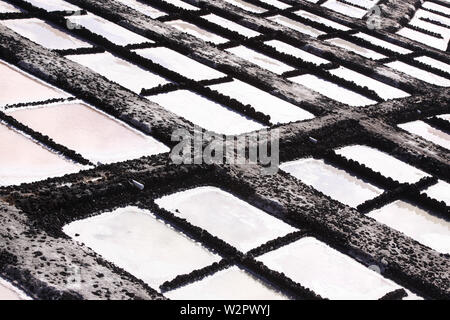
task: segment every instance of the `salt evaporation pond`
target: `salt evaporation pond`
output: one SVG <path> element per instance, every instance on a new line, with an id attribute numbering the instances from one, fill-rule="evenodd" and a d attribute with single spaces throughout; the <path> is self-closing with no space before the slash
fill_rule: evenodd
<path id="1" fill-rule="evenodd" d="M 292 81 L 302 85 L 323 95 L 331 99 L 347 104 L 351 106 L 365 106 L 369 105 L 376 104 L 376 101 L 367 98 L 355 92 L 342 87 L 334 83 L 321 78 L 311 74 L 307 74 L 303 75 L 297 76 L 288 79 Z"/>
<path id="2" fill-rule="evenodd" d="M 187 10 L 195 11 L 200 10 L 200 9 L 181 0 L 165 0 L 165 2 L 167 2 L 177 7 Z"/>
<path id="3" fill-rule="evenodd" d="M 214 23 L 218 25 L 226 28 L 230 30 L 238 33 L 246 37 L 255 37 L 260 35 L 260 33 L 249 28 L 243 26 L 237 23 L 221 17 L 217 15 L 213 14 L 210 14 L 202 16 L 202 18 L 210 22 Z"/>
<path id="4" fill-rule="evenodd" d="M 296 231 L 296 229 L 229 193 L 215 187 L 206 186 L 175 193 L 155 200 L 156 204 L 178 216 L 185 219 L 192 224 L 204 229 L 213 235 L 227 242 L 235 247 L 242 252 L 246 252 L 276 238 L 287 234 Z"/>
<path id="5" fill-rule="evenodd" d="M 282 163 L 280 169 L 292 175 L 304 183 L 309 185 L 328 196 L 349 206 L 356 207 L 366 201 L 374 198 L 383 193 L 382 190 L 350 174 L 343 170 L 328 164 L 321 160 L 310 158 L 307 158 L 298 160 Z"/>
<path id="6" fill-rule="evenodd" d="M 165 23 L 181 31 L 203 40 L 209 42 L 216 44 L 226 43 L 229 40 L 218 35 L 204 29 L 194 24 L 178 19 L 179 20 L 174 20 L 166 22 Z"/>
<path id="7" fill-rule="evenodd" d="M 21 12 L 21 10 L 13 5 L 2 1 L 0 1 L 0 13 L 10 13 Z"/>
<path id="8" fill-rule="evenodd" d="M 82 26 L 92 32 L 105 38 L 115 44 L 123 46 L 134 44 L 149 42 L 154 42 L 148 39 L 130 31 L 116 24 L 95 15 L 91 14 L 86 15 L 70 16 L 68 18 L 71 22 Z"/>
<path id="9" fill-rule="evenodd" d="M 32 5 L 50 12 L 53 11 L 65 11 L 70 10 L 74 11 L 81 10 L 80 8 L 65 1 L 61 0 L 27 0 L 25 1 L 31 4 L 33 4 Z"/>
<path id="10" fill-rule="evenodd" d="M 115 82 L 132 91 L 139 94 L 142 89 L 147 89 L 169 83 L 169 81 L 162 77 L 150 71 L 140 67 L 132 63 L 117 57 L 107 52 L 106 53 L 71 55 L 65 57 L 69 59 L 85 66 L 114 82 Z"/>
<path id="11" fill-rule="evenodd" d="M 403 233 L 421 243 L 439 252 L 450 254 L 450 222 L 435 216 L 422 209 L 400 200 L 398 200 L 379 209 L 370 212 L 368 216 L 377 220 L 377 221 Z"/>
<path id="12" fill-rule="evenodd" d="M 444 201 L 448 207 L 449 205 L 450 207 L 450 184 L 444 181 L 440 180 L 439 180 L 437 184 L 431 186 L 422 193 L 424 193 L 428 196 L 439 201 Z"/>
<path id="13" fill-rule="evenodd" d="M 64 226 L 63 231 L 74 240 L 84 244 L 112 263 L 139 278 L 156 290 L 166 281 L 174 279 L 177 275 L 190 273 L 194 270 L 203 268 L 221 260 L 220 256 L 213 253 L 156 217 L 150 211 L 128 206 L 85 219 L 73 222 Z"/>
<path id="14" fill-rule="evenodd" d="M 268 10 L 266 10 L 257 6 L 241 0 L 224 0 L 224 1 L 229 3 L 246 11 L 254 13 L 262 13 Z"/>
<path id="15" fill-rule="evenodd" d="M 414 59 L 416 60 L 423 63 L 428 65 L 434 68 L 439 69 L 445 72 L 449 72 L 450 68 L 450 65 L 438 60 L 431 58 L 427 56 L 421 56 Z"/>
<path id="16" fill-rule="evenodd" d="M 157 9 L 146 3 L 145 4 L 136 0 L 116 0 L 127 6 L 148 16 L 153 19 L 155 19 L 166 15 L 167 14 Z"/>
<path id="17" fill-rule="evenodd" d="M 24 183 L 30 183 L 52 177 L 62 176 L 66 174 L 73 173 L 80 171 L 83 167 L 70 161 L 42 146 L 18 132 L 0 123 L 0 150 L 2 150 L 0 157 L 0 186 L 17 185 Z"/>
<path id="18" fill-rule="evenodd" d="M 332 248 L 326 244 L 312 237 L 306 237 L 283 247 L 267 253 L 257 258 L 271 269 L 283 273 L 294 281 L 312 290 L 325 298 L 340 300 L 375 300 L 380 298 L 392 291 L 400 288 L 398 285 L 347 256 Z"/>
<path id="19" fill-rule="evenodd" d="M 25 103 L 48 100 L 48 99 L 63 98 L 69 97 L 69 95 L 60 90 L 53 87 L 13 66 L 3 62 L 0 59 L 0 74 L 2 75 L 0 78 L 0 107 L 10 104 Z"/>
<path id="20" fill-rule="evenodd" d="M 262 2 L 273 6 L 279 9 L 286 9 L 290 7 L 291 6 L 283 2 L 276 0 L 259 0 Z"/>
<path id="21" fill-rule="evenodd" d="M 255 51 L 244 46 L 239 46 L 231 48 L 225 50 L 238 56 L 245 60 L 246 60 L 259 66 L 264 69 L 266 69 L 275 73 L 280 74 L 289 71 L 294 70 L 293 68 L 280 61 L 277 60 Z"/>
<path id="22" fill-rule="evenodd" d="M 205 129 L 222 134 L 235 135 L 262 129 L 263 125 L 242 115 L 227 107 L 188 90 L 178 90 L 174 92 L 164 93 L 147 97 L 150 100 L 160 105 L 166 109 L 184 118 Z M 186 100 L 191 103 L 186 104 Z"/>
<path id="23" fill-rule="evenodd" d="M 422 121 L 419 120 L 397 125 L 401 128 L 413 134 L 419 135 L 423 138 L 443 147 L 450 150 L 450 135 L 429 125 Z"/>
<path id="24" fill-rule="evenodd" d="M 286 300 L 289 298 L 283 294 L 251 274 L 235 266 L 219 271 L 212 275 L 208 276 L 201 280 L 165 293 L 163 294 L 170 299 L 175 300 Z"/>
<path id="25" fill-rule="evenodd" d="M 380 173 L 386 177 L 389 177 L 401 183 L 416 183 L 421 179 L 430 175 L 393 157 L 386 153 L 370 147 L 362 145 L 351 145 L 335 150 L 336 153 L 348 159 L 351 159 L 363 164 L 374 171 Z"/>
<path id="26" fill-rule="evenodd" d="M 302 10 L 294 11 L 294 15 L 295 14 L 306 19 L 320 23 L 329 27 L 331 27 L 338 30 L 345 31 L 350 30 L 350 28 L 318 15 L 316 15 L 307 11 Z"/>
<path id="27" fill-rule="evenodd" d="M 450 80 L 427 71 L 418 68 L 407 64 L 400 61 L 394 61 L 385 65 L 399 71 L 410 75 L 416 78 L 435 85 L 439 86 L 450 87 Z"/>
<path id="28" fill-rule="evenodd" d="M 246 105 L 248 104 L 255 108 L 255 110 L 270 116 L 271 122 L 275 124 L 292 122 L 305 120 L 313 118 L 314 115 L 294 105 L 255 87 L 235 79 L 233 81 L 210 86 L 211 88 L 221 93 L 237 100 Z"/>
<path id="29" fill-rule="evenodd" d="M 383 55 L 370 49 L 365 48 L 346 40 L 339 38 L 332 38 L 334 39 L 325 40 L 328 42 L 336 46 L 355 53 L 369 59 L 377 60 L 382 59 L 387 57 Z"/>
<path id="30" fill-rule="evenodd" d="M 402 47 L 380 39 L 362 32 L 357 32 L 359 33 L 354 34 L 354 36 L 362 39 L 367 41 L 371 43 L 398 53 L 403 54 L 407 54 L 413 52 L 410 50 Z"/>
<path id="31" fill-rule="evenodd" d="M 321 35 L 325 34 L 325 32 L 321 31 L 303 23 L 290 19 L 281 15 L 277 15 L 267 18 L 286 27 L 287 27 L 302 33 L 310 36 L 316 38 Z"/>
<path id="32" fill-rule="evenodd" d="M 329 71 L 330 73 L 346 80 L 354 82 L 362 87 L 366 86 L 370 89 L 376 92 L 382 99 L 386 100 L 400 98 L 409 96 L 409 94 L 401 90 L 361 74 L 357 72 L 341 66 L 341 67 Z"/>
<path id="33" fill-rule="evenodd" d="M 367 11 L 357 7 L 352 6 L 348 4 L 340 2 L 336 0 L 327 0 L 322 6 L 337 12 L 354 18 L 361 19 L 367 12 Z"/>
<path id="34" fill-rule="evenodd" d="M 10 300 L 29 300 L 29 297 L 19 289 L 9 282 L 1 278 L 0 279 L 0 301 Z"/>
<path id="35" fill-rule="evenodd" d="M 57 104 L 10 111 L 11 116 L 33 129 L 50 137 L 56 142 L 74 150 L 93 162 L 109 163 L 139 158 L 143 156 L 167 152 L 171 149 L 153 138 L 145 135 L 125 124 L 83 103 L 68 103 L 66 104 Z"/>
<path id="36" fill-rule="evenodd" d="M 188 78 L 198 81 L 224 77 L 224 74 L 177 52 L 164 47 L 158 47 L 154 48 L 150 48 L 134 50 L 133 51 L 145 58 L 152 60 L 154 62 L 159 64 Z"/>
<path id="37" fill-rule="evenodd" d="M 271 40 L 264 43 L 274 48 L 278 51 L 283 53 L 288 54 L 307 62 L 310 62 L 316 65 L 320 65 L 329 63 L 330 61 L 327 60 L 315 55 L 305 51 L 297 48 L 293 46 L 278 40 Z"/>
<path id="38" fill-rule="evenodd" d="M 80 39 L 73 36 L 61 29 L 36 18 L 29 19 L 23 19 L 7 20 L 1 21 L 1 23 L 14 31 L 36 43 L 52 50 L 59 50 L 74 49 L 92 47 L 90 44 Z"/>

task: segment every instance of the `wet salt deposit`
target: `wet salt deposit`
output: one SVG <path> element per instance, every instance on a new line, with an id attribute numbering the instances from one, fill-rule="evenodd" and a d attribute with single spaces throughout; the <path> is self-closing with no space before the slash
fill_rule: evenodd
<path id="1" fill-rule="evenodd" d="M 161 284 L 174 278 L 178 275 L 189 273 L 196 269 L 202 268 L 220 260 L 219 256 L 211 252 L 164 222 L 158 219 L 149 211 L 133 207 L 126 207 L 85 219 L 73 222 L 64 227 L 63 231 L 76 241 L 84 244 L 108 260 L 149 284 L 153 289 L 157 290 Z"/>
<path id="2" fill-rule="evenodd" d="M 59 28 L 36 18 L 28 19 L 7 20 L 0 22 L 14 31 L 36 43 L 50 49 L 56 49 L 61 50 L 91 47 L 90 44 L 71 35 Z"/>
<path id="3" fill-rule="evenodd" d="M 300 84 L 323 95 L 340 102 L 347 104 L 351 106 L 365 106 L 377 103 L 376 102 L 348 89 L 342 87 L 332 82 L 325 80 L 314 75 L 308 74 L 297 76 L 296 77 L 288 78 L 292 81 Z"/>
<path id="4" fill-rule="evenodd" d="M 342 170 L 325 163 L 324 161 L 311 158 L 307 158 L 284 163 L 280 165 L 280 169 L 292 175 L 306 184 L 310 185 L 317 190 L 334 199 L 352 207 L 356 207 L 360 204 L 381 194 L 382 190 Z"/>
<path id="5" fill-rule="evenodd" d="M 345 147 L 336 150 L 336 153 L 365 165 L 373 170 L 402 183 L 414 183 L 429 175 L 422 171 L 393 157 L 386 153 L 370 147 L 362 145 L 354 145 Z"/>
<path id="6" fill-rule="evenodd" d="M 156 48 L 151 48 L 135 50 L 136 53 L 161 65 L 169 69 L 177 72 L 184 76 L 197 81 L 218 78 L 225 76 L 226 75 L 185 56 L 177 52 L 164 47 L 158 47 Z"/>
<path id="7" fill-rule="evenodd" d="M 296 230 L 292 227 L 229 193 L 215 187 L 199 187 L 189 190 L 180 192 L 160 198 L 155 201 L 159 206 L 186 220 L 192 224 L 202 228 L 232 245 L 242 252 L 246 252 L 278 237 L 283 236 Z"/>
<path id="8" fill-rule="evenodd" d="M 280 123 L 284 123 L 304 120 L 313 118 L 314 115 L 296 106 L 278 98 L 262 90 L 235 79 L 231 82 L 224 83 L 211 86 L 211 88 L 223 94 L 231 97 L 245 104 L 249 104 L 258 111 L 270 116 L 271 122 L 275 124 Z"/>
<path id="9" fill-rule="evenodd" d="M 235 266 L 219 271 L 199 281 L 187 285 L 163 294 L 170 299 L 177 300 L 266 300 L 285 300 L 287 297 L 251 274 Z"/>
<path id="10" fill-rule="evenodd" d="M 255 51 L 244 46 L 240 46 L 227 49 L 225 50 L 236 55 L 242 58 L 263 68 L 278 74 L 281 74 L 287 71 L 293 70 L 293 68 L 277 60 Z"/>
<path id="11" fill-rule="evenodd" d="M 78 172 L 83 167 L 67 160 L 33 141 L 29 138 L 16 131 L 9 128 L 5 125 L 0 123 L 0 150 L 2 150 L 0 158 L 0 186 L 13 185 L 17 185 L 23 183 L 28 183 L 45 179 L 51 177 L 62 176 L 69 173 Z"/>
<path id="12" fill-rule="evenodd" d="M 450 254 L 450 222 L 432 215 L 426 211 L 401 200 L 398 200 L 379 209 L 372 211 L 367 215 L 386 225 L 401 232 L 423 244 L 442 253 Z"/>
<path id="13" fill-rule="evenodd" d="M 0 60 L 0 74 L 2 75 L 0 78 L 0 107 L 9 104 L 25 103 L 29 102 L 42 101 L 57 98 L 67 98 L 69 95 L 61 91 L 14 67 Z"/>
<path id="14" fill-rule="evenodd" d="M 345 255 L 330 247 L 326 244 L 311 237 L 305 237 L 295 242 L 265 254 L 257 258 L 265 264 L 271 269 L 283 273 L 294 281 L 304 286 L 313 290 L 324 298 L 335 299 L 379 299 L 389 292 L 399 288 L 396 284 Z"/>
<path id="15" fill-rule="evenodd" d="M 222 105 L 212 101 L 202 96 L 187 90 L 180 90 L 173 92 L 160 94 L 148 97 L 149 100 L 157 103 L 168 110 L 208 130 L 222 134 L 238 134 L 263 129 L 263 125 L 240 114 Z M 187 100 L 191 103 L 186 104 Z"/>
<path id="16" fill-rule="evenodd" d="M 422 121 L 418 120 L 419 121 L 415 121 L 397 125 L 401 128 L 413 134 L 419 135 L 425 139 L 430 141 L 447 149 L 450 150 L 450 135 L 444 132 L 433 127 Z"/>
<path id="17" fill-rule="evenodd" d="M 151 137 L 147 136 L 87 105 L 78 103 L 57 104 L 28 109 L 17 110 L 10 112 L 11 116 L 35 130 L 49 136 L 56 142 L 77 151 L 86 158 L 94 162 L 108 163 L 138 158 L 147 155 L 151 155 L 170 151 L 168 147 Z"/>
<path id="18" fill-rule="evenodd" d="M 66 56 L 66 58 L 81 64 L 104 76 L 110 80 L 115 82 L 139 94 L 143 88 L 148 88 L 147 89 L 170 82 L 162 77 L 140 67 L 125 60 L 121 59 L 107 52 L 105 53 L 77 55 Z"/>

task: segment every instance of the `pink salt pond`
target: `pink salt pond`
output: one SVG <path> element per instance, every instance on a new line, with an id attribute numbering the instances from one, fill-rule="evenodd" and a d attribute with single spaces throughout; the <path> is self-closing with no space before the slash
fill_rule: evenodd
<path id="1" fill-rule="evenodd" d="M 0 186 L 13 185 L 17 185 L 23 183 L 28 183 L 79 171 L 83 167 L 69 161 L 40 145 L 27 137 L 3 124 L 0 124 Z"/>
<path id="2" fill-rule="evenodd" d="M 67 94 L 29 75 L 10 65 L 0 61 L 0 75 L 1 73 L 0 82 L 0 107 L 10 104 L 34 102 L 37 101 L 42 101 L 55 98 L 68 98 Z"/>
<path id="3" fill-rule="evenodd" d="M 145 135 L 123 123 L 85 104 L 79 103 L 69 103 L 67 104 L 57 104 L 28 109 L 15 110 L 9 113 L 14 118 L 35 130 L 49 136 L 56 142 L 76 151 L 92 162 L 110 163 L 138 158 L 142 156 L 168 152 L 169 148 L 153 138 Z"/>

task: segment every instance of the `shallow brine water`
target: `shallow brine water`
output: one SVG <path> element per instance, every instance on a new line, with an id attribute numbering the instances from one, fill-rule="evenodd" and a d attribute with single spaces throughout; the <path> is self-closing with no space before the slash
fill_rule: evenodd
<path id="1" fill-rule="evenodd" d="M 292 175 L 306 184 L 310 185 L 317 190 L 334 199 L 352 207 L 356 207 L 360 204 L 381 194 L 382 190 L 350 174 L 343 170 L 327 164 L 322 160 L 307 158 L 284 163 L 280 165 L 280 169 Z"/>
<path id="2" fill-rule="evenodd" d="M 0 186 L 13 185 L 38 181 L 51 177 L 61 176 L 70 173 L 77 172 L 83 168 L 82 166 L 69 161 L 38 144 L 16 131 L 9 128 L 5 125 L 0 123 L 0 150 L 2 150 L 0 157 Z"/>
<path id="3" fill-rule="evenodd" d="M 18 69 L 8 64 L 4 63 L 0 60 L 0 74 L 2 75 L 0 78 L 0 107 L 10 104 L 25 103 L 41 101 L 57 98 L 67 98 L 69 95 Z"/>
<path id="4" fill-rule="evenodd" d="M 170 49 L 163 47 L 158 47 L 156 48 L 152 48 L 133 50 L 138 54 L 157 63 L 186 77 L 198 81 L 224 77 L 226 75 L 213 69 L 188 57 Z"/>
<path id="5" fill-rule="evenodd" d="M 199 281 L 187 285 L 163 294 L 170 299 L 177 300 L 284 300 L 288 299 L 286 296 L 251 274 L 235 266 L 224 269 Z"/>
<path id="6" fill-rule="evenodd" d="M 268 241 L 295 231 L 296 229 L 292 227 L 229 193 L 215 187 L 200 187 L 172 194 L 155 200 L 156 204 L 178 216 L 185 219 L 192 224 L 202 228 L 232 245 L 242 252 L 246 252 L 263 244 Z"/>
<path id="7" fill-rule="evenodd" d="M 147 89 L 168 83 L 170 82 L 162 77 L 127 61 L 106 52 L 107 53 L 76 55 L 70 55 L 65 57 L 83 65 L 102 75 L 110 80 L 115 82 L 132 91 L 139 94 L 143 88 Z"/>
<path id="8" fill-rule="evenodd" d="M 263 125 L 240 114 L 222 105 L 212 101 L 200 95 L 187 90 L 179 90 L 174 92 L 160 94 L 148 97 L 148 99 L 160 105 L 170 111 L 186 119 L 203 128 L 217 133 L 224 134 L 234 135 L 257 130 L 264 128 Z M 190 104 L 185 104 L 187 100 Z"/>
<path id="9" fill-rule="evenodd" d="M 314 115 L 292 104 L 274 96 L 264 91 L 236 79 L 231 82 L 224 83 L 211 86 L 211 88 L 221 93 L 237 100 L 246 105 L 249 104 L 258 111 L 270 116 L 271 122 L 275 124 L 280 123 L 285 123 L 299 121 L 313 118 Z"/>
<path id="10" fill-rule="evenodd" d="M 219 256 L 211 252 L 153 215 L 150 211 L 132 207 L 126 207 L 74 222 L 64 226 L 63 231 L 74 240 L 84 244 L 108 260 L 149 284 L 153 289 L 158 290 L 160 285 L 174 278 L 178 275 L 189 273 L 194 270 L 202 268 L 220 260 Z"/>
<path id="11" fill-rule="evenodd" d="M 38 19 L 28 19 L 7 20 L 0 22 L 4 25 L 23 36 L 38 44 L 50 49 L 62 50 L 92 47 L 90 44 L 80 39 L 73 36 L 61 29 Z"/>
<path id="12" fill-rule="evenodd" d="M 414 183 L 425 177 L 429 176 L 428 174 L 381 151 L 364 145 L 353 145 L 345 147 L 336 150 L 336 153 L 342 155 L 343 157 L 357 161 L 362 164 L 375 171 L 380 173 L 386 177 L 389 177 L 402 183 Z"/>
<path id="13" fill-rule="evenodd" d="M 400 288 L 398 285 L 369 269 L 347 256 L 330 247 L 326 244 L 312 237 L 306 237 L 276 250 L 267 253 L 257 258 L 265 264 L 271 269 L 283 273 L 294 281 L 304 286 L 313 290 L 324 298 L 344 300 L 363 299 L 379 299 L 389 292 Z"/>
<path id="14" fill-rule="evenodd" d="M 49 136 L 56 142 L 78 152 L 86 158 L 94 162 L 108 163 L 134 159 L 144 156 L 167 152 L 169 148 L 153 138 L 143 134 L 123 123 L 87 105 L 79 103 L 71 103 L 67 104 L 58 104 L 26 109 L 16 110 L 9 112 L 11 116 L 35 130 Z"/>
<path id="15" fill-rule="evenodd" d="M 379 209 L 372 211 L 367 215 L 386 225 L 401 232 L 423 244 L 442 253 L 450 254 L 450 222 L 432 215 L 430 213 L 401 200 L 398 200 Z"/>

